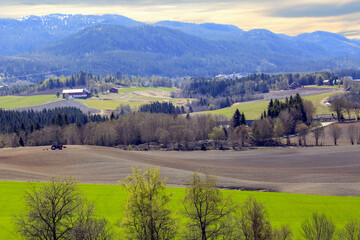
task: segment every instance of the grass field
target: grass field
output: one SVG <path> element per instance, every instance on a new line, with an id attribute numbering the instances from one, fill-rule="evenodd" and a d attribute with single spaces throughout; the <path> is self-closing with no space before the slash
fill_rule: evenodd
<path id="1" fill-rule="evenodd" d="M 175 105 L 184 105 L 188 99 L 180 98 L 170 98 L 170 92 L 175 91 L 175 88 L 166 88 L 162 87 L 156 88 L 152 87 L 146 88 L 127 88 L 119 89 L 119 93 L 101 94 L 100 93 L 99 98 L 84 99 L 82 100 L 80 99 L 76 100 L 85 104 L 89 107 L 99 109 L 108 109 L 113 110 L 120 106 L 121 104 L 126 105 L 130 105 L 130 107 L 134 109 L 138 109 L 141 105 L 146 104 L 151 102 L 162 101 L 167 101 L 171 102 Z"/>
<path id="2" fill-rule="evenodd" d="M 344 87 L 340 85 L 341 86 L 337 85 L 327 85 L 329 86 L 324 85 L 320 86 L 316 85 L 306 85 L 302 87 L 309 88 L 325 88 L 336 89 L 340 89 Z"/>
<path id="3" fill-rule="evenodd" d="M 157 87 L 137 87 L 135 88 L 124 88 L 117 90 L 120 92 L 118 93 L 131 92 L 143 91 L 160 90 L 165 91 L 170 93 L 171 92 L 176 90 L 176 88 L 171 88 L 161 87 L 155 88 Z"/>
<path id="4" fill-rule="evenodd" d="M 269 218 L 273 226 L 277 227 L 284 224 L 288 224 L 294 233 L 295 239 L 300 236 L 300 228 L 301 222 L 315 211 L 320 213 L 324 213 L 334 221 L 338 229 L 343 227 L 344 224 L 350 220 L 358 218 L 360 211 L 360 198 L 356 197 L 337 197 L 278 193 L 248 192 L 224 190 L 225 195 L 230 194 L 236 202 L 241 204 L 250 195 L 254 197 L 265 206 Z M 102 185 L 80 184 L 79 186 L 88 200 L 94 201 L 96 209 L 96 215 L 106 217 L 112 225 L 114 225 L 117 232 L 119 231 L 117 226 L 122 217 L 125 203 L 127 198 L 127 194 L 120 186 L 112 185 Z M 22 212 L 24 208 L 24 202 L 23 195 L 29 183 L 17 182 L 0 182 L 0 239 L 18 239 L 14 231 L 14 216 Z M 180 188 L 167 188 L 168 192 L 173 194 L 171 208 L 178 213 L 182 207 L 182 200 L 186 189 Z M 181 219 L 180 223 L 185 220 Z M 184 224 L 180 224 L 180 227 Z"/>
<path id="5" fill-rule="evenodd" d="M 54 95 L 37 95 L 35 96 L 4 96 L 0 97 L 0 108 L 12 109 L 16 108 L 27 107 L 35 106 L 43 104 L 50 102 L 56 101 L 59 99 Z"/>
<path id="6" fill-rule="evenodd" d="M 146 103 L 142 102 L 131 102 L 121 101 L 109 100 L 81 99 L 77 99 L 77 101 L 78 101 L 87 105 L 87 106 L 91 108 L 102 109 L 107 109 L 114 110 L 122 104 L 125 105 L 131 105 L 129 106 L 133 109 L 137 109 L 142 105 Z"/>
<path id="7" fill-rule="evenodd" d="M 259 119 L 261 114 L 267 108 L 269 101 L 257 101 L 259 102 L 255 102 L 241 103 L 237 105 L 226 108 L 216 110 L 212 111 L 206 111 L 201 113 L 204 113 L 218 115 L 220 115 L 228 117 L 232 117 L 236 109 L 239 109 L 240 112 L 244 112 L 246 119 L 252 120 Z M 326 114 L 331 113 L 328 107 L 320 104 L 321 100 L 330 96 L 337 93 L 331 92 L 327 93 L 326 93 L 309 96 L 303 97 L 304 99 L 312 101 L 314 105 L 317 109 L 317 114 Z"/>

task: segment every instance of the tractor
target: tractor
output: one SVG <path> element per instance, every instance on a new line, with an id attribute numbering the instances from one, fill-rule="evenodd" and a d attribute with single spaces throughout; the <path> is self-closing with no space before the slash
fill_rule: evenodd
<path id="1" fill-rule="evenodd" d="M 62 150 L 62 149 L 64 146 L 63 145 L 56 142 L 54 142 L 51 147 L 52 150 L 56 150 L 57 149 Z"/>

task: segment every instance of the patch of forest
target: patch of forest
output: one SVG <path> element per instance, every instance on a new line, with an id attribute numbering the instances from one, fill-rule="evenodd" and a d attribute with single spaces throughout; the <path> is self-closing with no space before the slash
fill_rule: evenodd
<path id="1" fill-rule="evenodd" d="M 43 111 L 38 113 L 32 111 L 22 112 L 0 111 L 2 131 L 0 138 L 0 147 L 7 147 L 47 145 L 56 140 L 65 144 L 112 146 L 118 146 L 128 149 L 132 146 L 145 150 L 152 146 L 156 149 L 175 150 L 238 149 L 249 146 L 280 145 L 284 144 L 281 139 L 288 139 L 286 144 L 290 144 L 289 137 L 295 134 L 299 140 L 298 145 L 307 145 L 305 137 L 311 133 L 314 137 L 318 146 L 318 140 L 324 133 L 324 129 L 319 122 L 314 121 L 313 117 L 316 110 L 311 101 L 303 100 L 298 93 L 297 95 L 281 101 L 277 99 L 271 100 L 259 120 L 252 121 L 251 126 L 247 126 L 246 115 L 236 110 L 231 120 L 224 117 L 196 114 L 179 115 L 177 111 L 182 112 L 180 108 L 174 106 L 170 103 L 155 103 L 147 105 L 138 112 L 132 112 L 124 109 L 120 115 L 111 114 L 110 118 L 93 115 L 86 116 L 76 109 L 68 108 Z M 349 105 L 346 100 L 349 96 L 345 95 L 331 101 L 341 101 L 340 110 L 334 107 L 330 108 L 338 117 L 338 121 L 344 121 L 342 115 Z M 352 144 L 360 141 L 360 131 L 353 129 L 350 139 Z M 340 133 L 338 128 L 335 124 L 331 129 L 331 136 L 334 140 L 335 146 Z M 356 120 L 359 120 L 359 103 L 351 105 L 351 110 L 357 114 Z M 17 119 L 12 122 L 8 119 Z"/>

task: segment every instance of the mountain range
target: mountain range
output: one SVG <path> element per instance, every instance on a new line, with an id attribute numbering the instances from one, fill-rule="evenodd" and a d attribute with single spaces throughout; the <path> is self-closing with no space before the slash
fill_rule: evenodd
<path id="1" fill-rule="evenodd" d="M 350 39 L 338 34 L 320 31 L 292 36 L 277 34 L 265 29 L 256 29 L 248 31 L 244 31 L 233 25 L 224 25 L 212 23 L 199 24 L 170 21 L 163 21 L 152 24 L 146 24 L 118 15 L 105 15 L 101 16 L 52 14 L 45 16 L 32 16 L 15 19 L 0 19 L 0 73 L 8 77 L 12 76 L 33 81 L 39 81 L 47 74 L 70 74 L 82 71 L 98 74 L 112 74 L 119 72 L 126 74 L 146 76 L 159 75 L 172 77 L 181 76 L 212 76 L 236 72 L 296 72 L 330 70 L 345 68 L 360 68 L 360 39 Z"/>

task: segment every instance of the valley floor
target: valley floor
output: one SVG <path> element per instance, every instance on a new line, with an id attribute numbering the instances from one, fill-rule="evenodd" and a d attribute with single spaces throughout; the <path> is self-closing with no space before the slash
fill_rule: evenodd
<path id="1" fill-rule="evenodd" d="M 140 152 L 94 146 L 67 146 L 67 149 L 51 151 L 49 147 L 30 147 L 11 149 L 0 149 L 0 180 L 7 181 L 45 181 L 51 176 L 72 176 L 84 183 L 107 184 L 117 184 L 119 180 L 124 180 L 131 172 L 131 167 L 138 165 L 142 167 L 149 165 L 160 167 L 162 176 L 167 177 L 169 186 L 186 186 L 190 173 L 197 170 L 205 170 L 217 176 L 220 185 L 227 188 L 260 190 L 310 194 L 345 196 L 360 196 L 360 148 L 356 146 L 333 146 L 298 148 L 293 147 L 279 148 L 267 148 L 243 151 L 172 152 L 158 151 Z"/>

